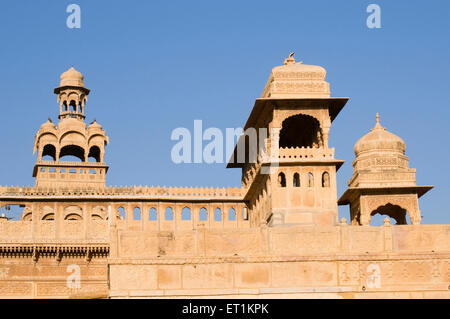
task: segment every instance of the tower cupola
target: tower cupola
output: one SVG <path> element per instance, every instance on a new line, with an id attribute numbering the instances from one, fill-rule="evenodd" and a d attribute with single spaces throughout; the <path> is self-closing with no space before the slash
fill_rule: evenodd
<path id="1" fill-rule="evenodd" d="M 87 100 L 87 95 L 89 94 L 90 90 L 84 87 L 84 78 L 82 74 L 73 67 L 72 67 L 60 76 L 60 86 L 54 89 L 54 93 L 58 95 L 58 99 L 60 110 L 59 119 L 71 118 L 75 118 L 83 121 L 85 117 L 85 107 Z"/>

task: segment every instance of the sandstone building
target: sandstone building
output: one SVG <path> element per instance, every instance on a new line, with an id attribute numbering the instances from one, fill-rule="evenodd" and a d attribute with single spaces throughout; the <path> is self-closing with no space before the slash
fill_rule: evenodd
<path id="1" fill-rule="evenodd" d="M 377 114 L 375 127 L 355 144 L 354 173 L 344 194 L 337 199 L 336 174 L 344 161 L 336 158 L 328 142 L 332 123 L 349 98 L 331 97 L 324 67 L 296 63 L 292 53 L 282 65 L 274 68 L 260 98 L 256 100 L 245 127 L 268 132 L 266 137 L 258 136 L 257 155 L 252 161 L 248 135 L 242 137 L 226 167 L 242 169 L 242 188 L 146 187 L 106 187 L 107 166 L 104 156 L 109 139 L 101 125 L 95 121 L 88 125 L 84 121 L 88 109 L 87 100 L 90 90 L 85 87 L 83 75 L 72 68 L 62 74 L 60 84 L 55 90 L 59 106 L 59 122 L 54 124 L 50 119 L 36 133 L 34 149 L 38 156 L 33 172 L 36 182 L 35 186 L 0 186 L 0 208 L 19 204 L 23 211 L 20 221 L 8 220 L 7 216 L 0 217 L 0 298 L 104 298 L 243 297 L 287 298 L 319 297 L 338 298 L 423 298 L 450 298 L 450 225 L 420 225 L 419 198 L 433 187 L 416 185 L 415 170 L 409 167 L 403 140 L 382 127 Z M 383 226 L 370 226 L 370 219 L 376 214 L 386 215 L 396 220 L 396 225 L 386 218 Z M 338 218 L 338 205 L 350 205 L 350 219 Z M 66 155 L 75 156 L 80 161 L 64 161 Z"/>

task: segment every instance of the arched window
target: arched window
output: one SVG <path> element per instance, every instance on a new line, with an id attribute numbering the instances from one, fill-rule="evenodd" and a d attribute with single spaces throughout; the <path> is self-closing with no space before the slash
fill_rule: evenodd
<path id="1" fill-rule="evenodd" d="M 234 208 L 230 208 L 228 214 L 228 220 L 231 221 L 235 221 L 236 219 L 236 213 Z"/>
<path id="2" fill-rule="evenodd" d="M 100 154 L 101 154 L 100 148 L 97 146 L 92 146 L 89 151 L 88 157 L 88 161 L 91 162 L 100 162 L 101 158 Z"/>
<path id="3" fill-rule="evenodd" d="M 69 173 L 74 173 L 72 174 L 76 173 L 76 169 L 69 169 Z"/>
<path id="4" fill-rule="evenodd" d="M 76 112 L 77 110 L 77 106 L 75 100 L 71 100 L 69 106 L 70 104 L 71 110 L 71 111 Z"/>
<path id="5" fill-rule="evenodd" d="M 133 220 L 141 220 L 141 215 L 140 208 L 136 207 L 135 207 L 133 211 Z"/>
<path id="6" fill-rule="evenodd" d="M 385 204 L 387 205 L 380 206 L 371 212 L 370 217 L 370 226 L 379 226 L 384 224 L 384 218 L 388 217 L 391 221 L 391 224 L 398 225 L 404 225 L 408 224 L 407 218 L 408 214 L 407 215 L 407 210 L 397 205 L 394 205 L 390 203 Z M 392 223 L 392 218 L 396 223 Z"/>
<path id="7" fill-rule="evenodd" d="M 156 221 L 157 219 L 157 213 L 156 209 L 152 207 L 151 209 L 150 207 L 149 214 L 149 221 Z"/>
<path id="8" fill-rule="evenodd" d="M 171 207 L 167 207 L 165 211 L 165 220 L 171 220 L 169 221 L 173 220 L 173 211 Z"/>
<path id="9" fill-rule="evenodd" d="M 222 215 L 221 210 L 220 208 L 216 208 L 214 212 L 214 220 L 218 222 L 221 221 L 222 221 Z"/>
<path id="10" fill-rule="evenodd" d="M 246 207 L 243 207 L 242 210 L 242 220 L 244 220 L 245 221 L 249 219 L 248 216 L 248 211 Z"/>
<path id="11" fill-rule="evenodd" d="M 49 168 L 49 172 L 52 173 L 56 172 L 55 168 Z"/>
<path id="12" fill-rule="evenodd" d="M 293 177 L 293 187 L 300 187 L 300 177 L 298 173 L 295 173 Z"/>
<path id="13" fill-rule="evenodd" d="M 184 220 L 191 220 L 191 212 L 189 208 L 188 207 L 184 207 L 182 210 L 181 215 L 181 219 Z"/>
<path id="14" fill-rule="evenodd" d="M 79 146 L 75 145 L 67 145 L 63 147 L 62 146 L 59 156 L 59 160 L 62 160 L 64 157 L 64 160 L 73 161 L 84 161 L 84 156 L 85 152 L 83 148 Z"/>
<path id="15" fill-rule="evenodd" d="M 56 150 L 55 146 L 51 144 L 48 144 L 44 146 L 42 154 L 42 160 L 47 160 L 56 161 Z"/>
<path id="16" fill-rule="evenodd" d="M 60 168 L 60 173 L 65 173 L 66 171 L 63 167 L 61 170 Z"/>
<path id="17" fill-rule="evenodd" d="M 330 187 L 330 181 L 329 174 L 328 172 L 324 172 L 322 175 L 322 187 Z"/>
<path id="18" fill-rule="evenodd" d="M 280 133 L 279 145 L 284 148 L 289 147 L 313 147 L 317 148 L 323 144 L 322 140 L 322 136 L 319 121 L 315 118 L 307 115 L 299 114 L 288 118 L 283 121 L 282 126 Z"/>
<path id="19" fill-rule="evenodd" d="M 205 208 L 201 208 L 199 212 L 199 220 L 202 221 L 207 221 L 207 210 Z"/>
<path id="20" fill-rule="evenodd" d="M 312 173 L 310 171 L 308 174 L 308 187 L 313 187 L 314 185 L 314 177 Z"/>
<path id="21" fill-rule="evenodd" d="M 278 186 L 281 187 L 286 187 L 286 181 L 285 174 L 281 172 L 280 174 L 279 172 L 278 179 Z"/>
<path id="22" fill-rule="evenodd" d="M 126 218 L 126 213 L 124 208 L 123 207 L 119 207 L 118 210 L 120 219 L 123 220 L 127 219 Z"/>

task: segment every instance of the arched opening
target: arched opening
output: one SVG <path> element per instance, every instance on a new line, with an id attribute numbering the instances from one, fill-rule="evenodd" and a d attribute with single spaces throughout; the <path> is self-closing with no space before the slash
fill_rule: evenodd
<path id="1" fill-rule="evenodd" d="M 188 207 L 184 207 L 182 210 L 181 215 L 181 219 L 184 220 L 190 220 L 191 218 L 191 211 Z"/>
<path id="2" fill-rule="evenodd" d="M 205 208 L 201 208 L 199 212 L 199 220 L 202 221 L 207 221 L 207 210 Z"/>
<path id="3" fill-rule="evenodd" d="M 314 178 L 313 173 L 309 172 L 308 175 L 308 187 L 314 187 Z"/>
<path id="4" fill-rule="evenodd" d="M 292 116 L 284 120 L 282 124 L 282 128 L 280 132 L 279 147 L 313 147 L 317 148 L 323 145 L 322 140 L 322 135 L 319 121 L 313 117 L 306 115 L 301 114 Z"/>
<path id="5" fill-rule="evenodd" d="M 278 186 L 281 187 L 286 187 L 286 179 L 285 174 L 281 172 L 280 174 L 279 172 L 278 179 Z"/>
<path id="6" fill-rule="evenodd" d="M 377 226 L 382 225 L 384 220 L 385 216 L 389 217 L 391 219 L 395 220 L 396 225 L 407 225 L 407 210 L 399 206 L 389 203 L 379 207 L 371 212 L 371 219 L 370 226 Z M 385 215 L 380 217 L 375 215 Z"/>
<path id="7" fill-rule="evenodd" d="M 243 221 L 247 221 L 249 218 L 248 213 L 248 209 L 245 207 L 243 207 L 242 210 L 242 219 Z"/>
<path id="8" fill-rule="evenodd" d="M 165 220 L 172 221 L 173 219 L 173 211 L 171 207 L 167 207 L 165 211 Z"/>
<path id="9" fill-rule="evenodd" d="M 123 207 L 119 207 L 118 209 L 119 215 L 120 220 L 126 220 L 126 213 L 124 208 Z"/>
<path id="10" fill-rule="evenodd" d="M 70 108 L 71 111 L 76 112 L 77 110 L 77 105 L 75 100 L 71 100 L 69 104 Z"/>
<path id="11" fill-rule="evenodd" d="M 236 213 L 234 208 L 230 208 L 228 214 L 228 220 L 231 221 L 235 221 L 236 219 Z"/>
<path id="12" fill-rule="evenodd" d="M 55 146 L 51 144 L 48 144 L 44 146 L 42 154 L 42 160 L 56 161 L 56 150 Z"/>
<path id="13" fill-rule="evenodd" d="M 8 204 L 0 207 L 0 215 L 4 215 L 5 218 L 9 221 L 15 221 L 24 220 L 24 216 L 29 216 L 30 220 L 31 220 L 31 210 L 29 207 L 25 207 L 22 205 L 12 205 Z"/>
<path id="14" fill-rule="evenodd" d="M 101 158 L 100 154 L 101 154 L 100 148 L 97 146 L 92 146 L 89 151 L 88 157 L 88 161 L 91 162 L 100 162 Z"/>
<path id="15" fill-rule="evenodd" d="M 214 212 L 214 219 L 217 223 L 218 222 L 222 221 L 222 215 L 221 210 L 220 208 L 216 208 Z"/>
<path id="16" fill-rule="evenodd" d="M 141 220 L 141 215 L 140 208 L 136 207 L 133 210 L 133 220 Z"/>
<path id="17" fill-rule="evenodd" d="M 82 220 L 83 218 L 83 211 L 81 207 L 77 206 L 68 206 L 64 208 L 64 220 Z"/>
<path id="18" fill-rule="evenodd" d="M 322 187 L 330 187 L 330 181 L 329 174 L 328 172 L 324 172 L 322 175 Z"/>
<path id="19" fill-rule="evenodd" d="M 152 207 L 151 209 L 150 207 L 149 214 L 149 221 L 156 221 L 157 219 L 157 213 L 156 209 Z"/>
<path id="20" fill-rule="evenodd" d="M 293 176 L 293 187 L 300 187 L 300 177 L 298 173 L 295 173 Z"/>
<path id="21" fill-rule="evenodd" d="M 83 148 L 79 146 L 75 145 L 67 145 L 62 148 L 60 152 L 59 159 L 60 161 L 63 157 L 65 161 L 84 161 L 84 158 L 85 152 Z"/>

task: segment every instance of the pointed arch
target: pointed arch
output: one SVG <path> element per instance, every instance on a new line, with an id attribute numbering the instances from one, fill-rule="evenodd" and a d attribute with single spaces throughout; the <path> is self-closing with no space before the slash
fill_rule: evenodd
<path id="1" fill-rule="evenodd" d="M 167 207 L 165 210 L 165 220 L 170 221 L 172 221 L 174 217 L 173 214 L 173 209 L 171 207 Z"/>
<path id="2" fill-rule="evenodd" d="M 149 221 L 156 221 L 157 219 L 157 212 L 156 208 L 153 207 L 149 209 Z"/>
<path id="3" fill-rule="evenodd" d="M 236 212 L 234 208 L 230 208 L 228 212 L 228 220 L 231 221 L 235 221 L 236 219 Z"/>
<path id="4" fill-rule="evenodd" d="M 191 211 L 189 207 L 185 206 L 182 210 L 181 215 L 181 219 L 184 220 L 191 220 Z"/>
<path id="5" fill-rule="evenodd" d="M 202 207 L 199 212 L 199 221 L 207 221 L 208 217 L 208 214 L 206 208 Z"/>

